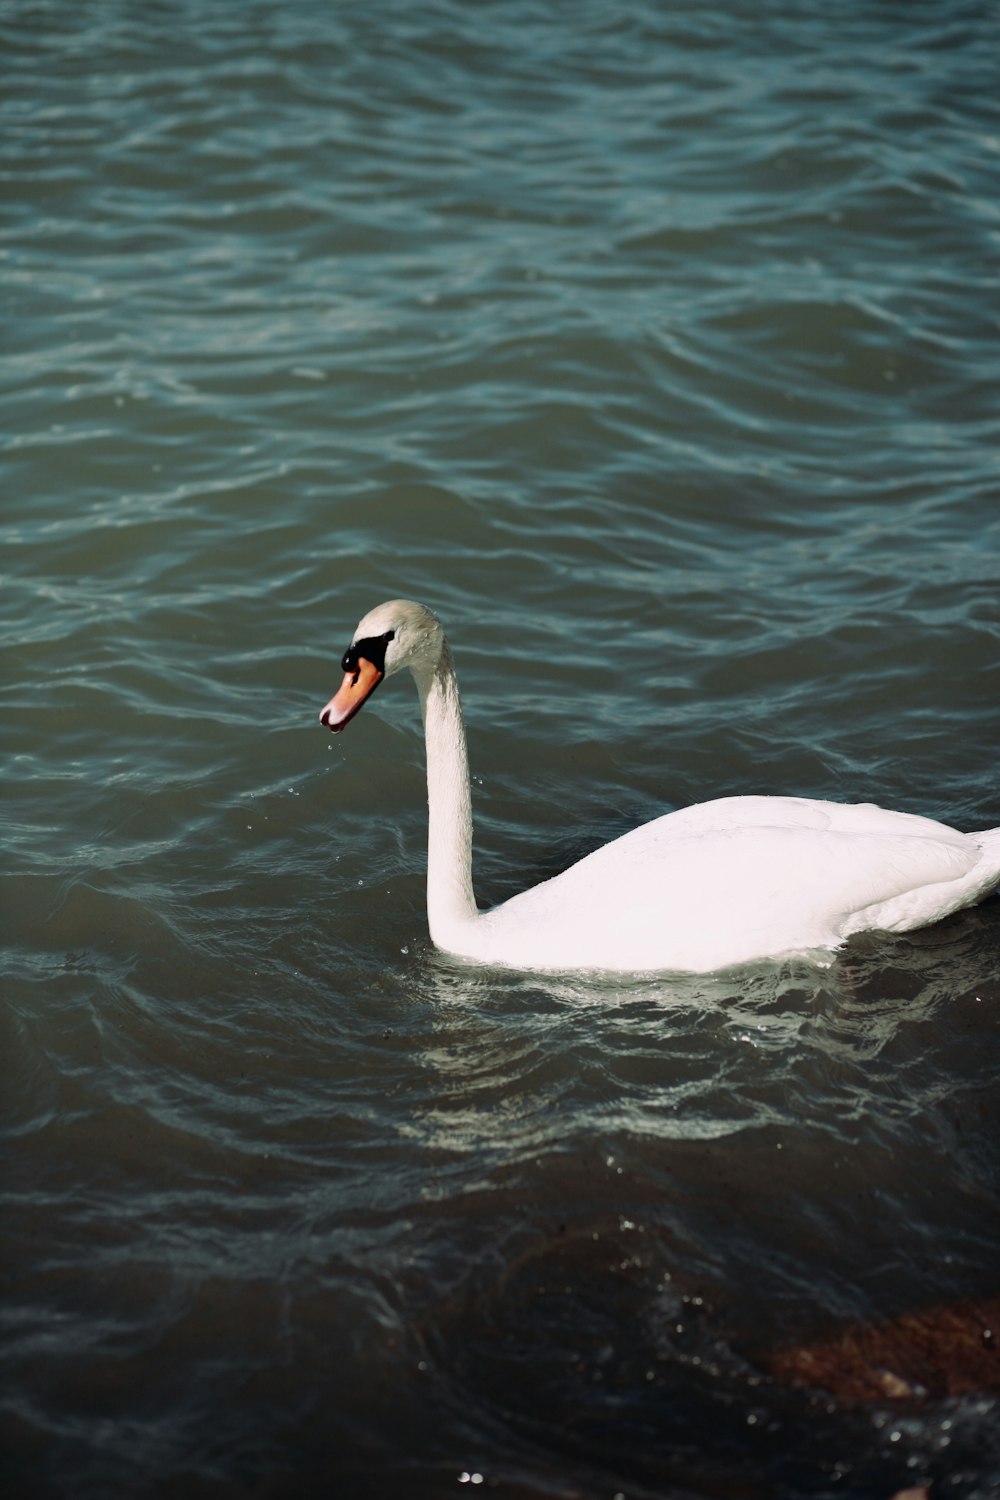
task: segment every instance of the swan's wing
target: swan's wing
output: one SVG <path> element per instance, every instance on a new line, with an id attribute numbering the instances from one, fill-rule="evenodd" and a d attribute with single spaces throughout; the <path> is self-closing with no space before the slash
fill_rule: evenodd
<path id="1" fill-rule="evenodd" d="M 850 914 L 880 906 L 916 889 L 964 881 L 981 858 L 974 843 L 961 834 L 945 839 L 923 832 L 861 832 L 856 829 L 749 825 L 692 832 L 677 830 L 659 820 L 635 832 L 648 835 L 640 840 L 628 835 L 581 861 L 568 875 L 580 874 L 581 889 L 617 880 L 630 898 L 659 887 L 675 911 L 695 919 L 711 896 L 749 922 L 777 911 L 821 922 L 829 932 Z"/>

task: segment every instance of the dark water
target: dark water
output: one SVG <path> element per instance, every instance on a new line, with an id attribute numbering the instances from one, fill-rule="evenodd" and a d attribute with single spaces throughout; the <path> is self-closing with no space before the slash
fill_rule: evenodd
<path id="1" fill-rule="evenodd" d="M 981 1500 L 1000 1488 L 999 1398 L 985 1389 L 874 1403 L 779 1381 L 774 1353 L 866 1321 L 998 1294 L 1000 901 L 906 939 L 866 939 L 828 970 L 774 967 L 722 978 L 606 985 L 466 971 L 428 948 L 423 911 L 424 763 L 413 693 L 396 682 L 335 742 L 315 722 L 358 616 L 383 597 L 424 599 L 450 629 L 469 717 L 480 901 L 506 897 L 647 816 L 710 795 L 756 790 L 875 800 L 971 828 L 999 824 L 997 250 L 1000 225 L 1000 10 L 996 4 L 424 4 L 57 3 L 0 5 L 6 682 L 4 1446 L 15 1493 L 36 1496 L 449 1496 L 749 1499 L 889 1495 L 910 1485 Z"/>

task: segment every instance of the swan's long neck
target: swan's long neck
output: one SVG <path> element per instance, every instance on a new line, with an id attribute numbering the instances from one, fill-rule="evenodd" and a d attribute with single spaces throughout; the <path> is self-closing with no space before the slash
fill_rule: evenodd
<path id="1" fill-rule="evenodd" d="M 463 952 L 462 934 L 468 935 L 478 916 L 472 885 L 472 821 L 467 748 L 459 692 L 450 650 L 446 641 L 434 670 L 415 673 L 424 718 L 428 796 L 427 910 L 431 940 L 446 951 Z"/>

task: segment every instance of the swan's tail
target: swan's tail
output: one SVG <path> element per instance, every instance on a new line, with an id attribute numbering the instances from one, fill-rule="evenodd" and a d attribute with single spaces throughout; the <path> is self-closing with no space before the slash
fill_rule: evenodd
<path id="1" fill-rule="evenodd" d="M 979 831 L 970 835 L 974 842 L 981 850 L 987 866 L 993 873 L 993 878 L 1000 883 L 1000 827 L 991 829 Z"/>

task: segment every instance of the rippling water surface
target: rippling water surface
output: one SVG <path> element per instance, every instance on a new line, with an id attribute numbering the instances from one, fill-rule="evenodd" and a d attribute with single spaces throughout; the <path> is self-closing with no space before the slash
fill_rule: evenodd
<path id="1" fill-rule="evenodd" d="M 995 3 L 482 4 L 0 3 L 6 700 L 4 1446 L 17 1493 L 38 1496 L 445 1496 L 477 1484 L 506 1497 L 873 1497 L 932 1484 L 934 1498 L 994 1496 L 1000 1483 L 998 1380 L 946 1375 L 899 1390 L 870 1356 L 884 1395 L 782 1378 L 782 1354 L 930 1310 L 997 1304 L 1000 901 L 906 938 L 865 939 L 825 971 L 788 965 L 698 979 L 603 983 L 467 970 L 434 954 L 424 928 L 424 754 L 409 684 L 391 683 L 342 739 L 315 723 L 358 617 L 383 597 L 414 596 L 439 610 L 453 642 L 469 720 L 480 902 L 505 898 L 649 815 L 713 795 L 754 790 L 880 801 L 970 828 L 998 825 L 998 234 L 1000 230 L 1000 11 Z M 974 1330 L 984 1359 L 997 1345 L 982 1315 Z"/>

